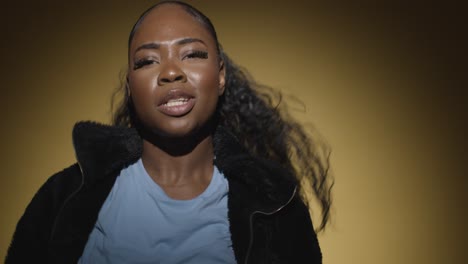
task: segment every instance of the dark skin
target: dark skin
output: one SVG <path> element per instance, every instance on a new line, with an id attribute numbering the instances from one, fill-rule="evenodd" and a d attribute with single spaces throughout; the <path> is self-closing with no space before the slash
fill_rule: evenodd
<path id="1" fill-rule="evenodd" d="M 219 96 L 224 93 L 225 73 L 223 62 L 218 58 L 215 40 L 205 28 L 182 8 L 176 5 L 164 4 L 152 10 L 143 21 L 133 38 L 129 51 L 129 69 L 128 78 L 129 90 L 139 122 L 139 130 L 143 140 L 143 149 L 142 160 L 145 168 L 154 181 L 173 199 L 184 200 L 191 199 L 201 194 L 210 183 L 213 172 L 213 147 L 212 136 L 213 126 L 212 122 Z"/>

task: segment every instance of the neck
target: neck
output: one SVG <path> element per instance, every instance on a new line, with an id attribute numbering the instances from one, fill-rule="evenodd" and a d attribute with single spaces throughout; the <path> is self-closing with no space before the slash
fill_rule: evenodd
<path id="1" fill-rule="evenodd" d="M 148 173 L 159 185 L 166 186 L 178 186 L 196 183 L 205 183 L 211 180 L 213 169 L 213 160 L 214 156 L 212 135 L 210 131 L 201 131 L 195 135 L 179 138 L 164 138 L 152 135 L 152 138 L 144 137 L 142 159 L 144 166 Z"/>

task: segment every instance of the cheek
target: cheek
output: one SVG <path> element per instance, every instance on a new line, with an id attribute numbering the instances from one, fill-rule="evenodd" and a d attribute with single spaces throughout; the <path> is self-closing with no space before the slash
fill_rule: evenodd
<path id="1" fill-rule="evenodd" d="M 155 92 L 155 89 L 157 85 L 157 77 L 155 77 L 154 73 L 153 75 L 149 74 L 140 74 L 136 75 L 130 75 L 129 78 L 129 91 L 132 97 L 133 98 L 138 100 L 147 98 L 149 96 Z"/>
<path id="2" fill-rule="evenodd" d="M 219 86 L 219 79 L 218 70 L 211 66 L 212 67 L 207 67 L 199 68 L 193 71 L 192 71 L 188 74 L 188 78 L 192 84 L 194 86 L 198 88 L 200 93 L 201 92 L 207 92 L 212 91 L 216 93 L 214 94 L 219 94 L 217 93 Z"/>
<path id="3" fill-rule="evenodd" d="M 132 102 L 136 113 L 140 118 L 144 118 L 146 114 L 151 112 L 155 105 L 155 99 L 157 91 L 156 86 L 157 82 L 154 77 L 150 75 L 139 74 L 137 75 L 129 76 L 129 89 Z"/>

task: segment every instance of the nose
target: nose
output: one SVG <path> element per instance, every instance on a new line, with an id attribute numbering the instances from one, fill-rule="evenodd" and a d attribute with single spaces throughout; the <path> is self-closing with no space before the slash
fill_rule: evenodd
<path id="1" fill-rule="evenodd" d="M 177 64 L 177 63 L 167 61 L 162 65 L 162 68 L 158 78 L 158 85 L 162 85 L 175 82 L 185 82 L 186 80 L 186 75 L 182 69 Z"/>

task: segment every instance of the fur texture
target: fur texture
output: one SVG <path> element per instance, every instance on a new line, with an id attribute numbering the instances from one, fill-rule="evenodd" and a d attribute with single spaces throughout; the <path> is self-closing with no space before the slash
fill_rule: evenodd
<path id="1" fill-rule="evenodd" d="M 120 171 L 140 158 L 142 151 L 142 141 L 135 129 L 109 126 L 90 122 L 80 122 L 75 125 L 73 132 L 73 141 L 76 153 L 77 163 L 51 177 L 36 194 L 18 223 L 5 263 L 26 263 L 31 262 L 56 263 L 76 263 L 83 251 L 84 247 L 97 219 L 98 214 Z M 239 263 L 244 263 L 248 254 L 249 263 L 321 263 L 321 253 L 307 208 L 295 192 L 297 184 L 293 175 L 278 165 L 269 161 L 256 158 L 248 154 L 231 134 L 223 128 L 218 128 L 214 136 L 215 164 L 228 180 L 229 184 L 228 203 L 228 213 L 232 241 L 236 258 Z"/>

